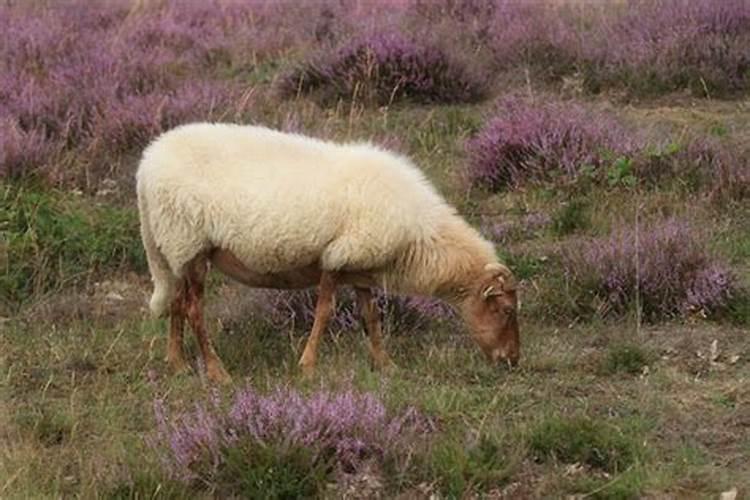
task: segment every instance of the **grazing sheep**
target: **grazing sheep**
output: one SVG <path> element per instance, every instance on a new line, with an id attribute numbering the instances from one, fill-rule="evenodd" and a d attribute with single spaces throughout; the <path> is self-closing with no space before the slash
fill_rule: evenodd
<path id="1" fill-rule="evenodd" d="M 515 364 L 519 357 L 516 290 L 512 273 L 496 259 L 494 248 L 454 212 L 409 160 L 367 144 L 336 144 L 259 127 L 224 124 L 195 124 L 179 127 L 160 136 L 145 151 L 136 177 L 142 236 L 155 289 L 149 306 L 157 316 L 168 312 L 171 317 L 167 361 L 177 371 L 187 368 L 182 347 L 182 329 L 187 318 L 198 339 L 208 377 L 215 381 L 230 381 L 207 336 L 202 320 L 202 296 L 208 263 L 247 286 L 286 289 L 319 286 L 314 325 L 299 364 L 308 375 L 314 368 L 318 343 L 334 308 L 334 289 L 341 284 L 354 286 L 369 337 L 371 354 L 377 367 L 385 364 L 388 358 L 382 347 L 380 318 L 371 294 L 371 287 L 443 298 L 458 309 L 469 326 L 474 339 L 492 362 L 503 360 Z"/>

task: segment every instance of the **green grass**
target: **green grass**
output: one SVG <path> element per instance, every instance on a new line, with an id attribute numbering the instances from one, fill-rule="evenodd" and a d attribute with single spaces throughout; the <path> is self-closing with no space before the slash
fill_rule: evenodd
<path id="1" fill-rule="evenodd" d="M 604 371 L 611 374 L 616 373 L 637 374 L 642 373 L 644 368 L 647 367 L 652 356 L 643 347 L 633 344 L 614 344 L 608 351 L 603 364 Z"/>
<path id="2" fill-rule="evenodd" d="M 529 438 L 529 445 L 536 458 L 543 461 L 550 460 L 568 464 L 583 464 L 612 473 L 622 472 L 635 463 L 639 454 L 638 445 L 638 436 L 628 436 L 614 425 L 584 416 L 565 418 L 551 415 L 539 423 L 532 429 Z"/>
<path id="3" fill-rule="evenodd" d="M 0 230 L 4 241 L 1 250 L 4 254 L 4 263 L 0 279 L 0 303 L 11 309 L 34 296 L 69 286 L 84 283 L 98 272 L 111 272 L 115 270 L 129 269 L 145 272 L 145 258 L 140 241 L 138 218 L 136 210 L 92 203 L 86 199 L 67 193 L 24 184 L 6 184 L 0 191 Z"/>
<path id="4" fill-rule="evenodd" d="M 564 236 L 579 231 L 587 229 L 590 225 L 590 219 L 588 213 L 589 205 L 587 200 L 580 198 L 576 198 L 567 203 L 553 215 L 552 226 L 553 233 L 558 236 Z"/>

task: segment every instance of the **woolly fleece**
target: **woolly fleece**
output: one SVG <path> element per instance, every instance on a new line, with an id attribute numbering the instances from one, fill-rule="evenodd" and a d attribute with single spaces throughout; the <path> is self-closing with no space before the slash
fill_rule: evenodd
<path id="1" fill-rule="evenodd" d="M 155 289 L 150 308 L 157 314 L 165 312 L 185 265 L 201 252 L 216 247 L 231 251 L 247 268 L 259 273 L 275 273 L 293 270 L 315 263 L 324 271 L 356 271 L 382 269 L 415 258 L 415 254 L 443 241 L 439 234 L 448 225 L 482 262 L 495 262 L 494 249 L 459 217 L 409 160 L 366 143 L 338 144 L 255 126 L 204 123 L 181 126 L 160 136 L 145 150 L 136 176 L 142 234 Z M 433 263 L 442 262 L 440 258 L 426 258 Z"/>

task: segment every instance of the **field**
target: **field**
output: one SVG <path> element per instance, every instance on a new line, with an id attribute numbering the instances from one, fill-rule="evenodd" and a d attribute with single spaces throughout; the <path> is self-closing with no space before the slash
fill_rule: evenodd
<path id="1" fill-rule="evenodd" d="M 750 4 L 747 0 L 575 1 L 388 0 L 388 8 L 365 0 L 292 2 L 215 0 L 211 1 L 3 2 L 0 12 L 0 498 L 720 498 L 750 496 L 750 75 Z M 370 141 L 409 156 L 467 220 L 484 233 L 520 280 L 522 362 L 515 368 L 489 366 L 451 309 L 430 300 L 380 296 L 388 351 L 394 363 L 383 372 L 373 369 L 349 291 L 340 291 L 338 314 L 323 340 L 316 376 L 303 379 L 297 364 L 311 323 L 315 294 L 249 290 L 213 272 L 209 281 L 207 324 L 233 383 L 219 388 L 206 380 L 191 333 L 186 335 L 193 372 L 174 376 L 165 363 L 167 322 L 148 313 L 151 284 L 140 238 L 133 179 L 140 152 L 159 133 L 191 120 L 253 123 L 338 141 Z"/>

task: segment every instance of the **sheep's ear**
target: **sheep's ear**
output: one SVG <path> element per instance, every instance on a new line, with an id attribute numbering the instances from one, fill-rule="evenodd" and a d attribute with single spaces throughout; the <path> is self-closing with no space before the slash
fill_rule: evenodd
<path id="1" fill-rule="evenodd" d="M 510 269 L 504 265 L 499 263 L 490 263 L 485 266 L 485 271 L 491 272 L 493 277 L 495 277 L 501 289 L 507 292 L 515 291 L 517 287 L 516 281 Z"/>
<path id="2" fill-rule="evenodd" d="M 512 276 L 512 273 L 509 268 L 502 264 L 498 263 L 490 263 L 485 265 L 485 271 L 491 272 L 495 276 L 503 276 L 505 277 Z"/>
<path id="3" fill-rule="evenodd" d="M 504 291 L 509 292 L 516 291 L 517 287 L 517 283 L 513 276 L 511 275 L 507 277 L 498 277 L 497 280 Z"/>

